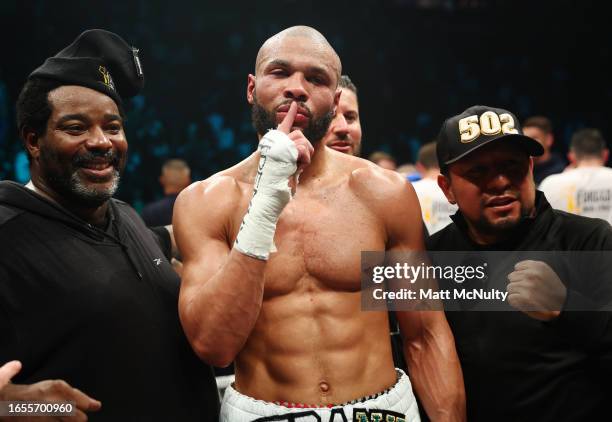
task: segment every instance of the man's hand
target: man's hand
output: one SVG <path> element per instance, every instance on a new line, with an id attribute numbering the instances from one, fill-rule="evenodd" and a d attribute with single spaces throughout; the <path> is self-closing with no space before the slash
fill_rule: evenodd
<path id="1" fill-rule="evenodd" d="M 73 417 L 60 416 L 50 417 L 44 417 L 40 416 L 32 417 L 16 417 L 0 418 L 1 421 L 20 422 L 33 422 L 78 421 L 78 422 L 87 421 L 87 417 L 85 412 L 94 412 L 100 410 L 101 406 L 100 402 L 88 396 L 79 390 L 70 386 L 69 384 L 61 380 L 46 380 L 33 384 L 27 385 L 9 384 L 4 387 L 0 393 L 0 400 L 5 401 L 34 401 L 63 402 L 70 401 L 75 403 L 76 411 Z"/>
<path id="2" fill-rule="evenodd" d="M 286 115 L 282 122 L 278 126 L 276 129 L 284 133 L 294 142 L 298 152 L 298 157 L 297 161 L 298 165 L 298 173 L 311 162 L 311 157 L 314 151 L 313 147 L 309 140 L 304 136 L 301 130 L 291 130 L 296 116 L 298 107 L 297 102 L 293 101 L 290 106 Z"/>
<path id="3" fill-rule="evenodd" d="M 234 248 L 246 255 L 262 260 L 267 260 L 270 253 L 275 251 L 273 240 L 276 228 L 276 224 L 284 208 L 289 202 L 296 189 L 300 168 L 310 164 L 310 155 L 313 149 L 308 141 L 299 130 L 291 131 L 297 111 L 297 103 L 293 102 L 289 107 L 287 114 L 275 130 L 268 131 L 261 139 L 259 143 L 260 156 L 255 180 L 253 196 L 243 220 L 234 244 Z"/>
<path id="4" fill-rule="evenodd" d="M 21 363 L 18 361 L 12 361 L 3 365 L 0 369 L 0 390 L 6 385 L 10 382 L 11 378 L 17 374 L 21 369 Z"/>
<path id="5" fill-rule="evenodd" d="M 566 288 L 552 268 L 547 263 L 540 261 L 526 260 L 517 263 L 514 268 L 515 270 L 507 276 L 509 282 L 507 286 L 508 298 L 508 303 L 513 307 L 523 312 L 532 318 L 544 321 L 549 321 L 559 316 L 566 298 L 567 292 Z"/>

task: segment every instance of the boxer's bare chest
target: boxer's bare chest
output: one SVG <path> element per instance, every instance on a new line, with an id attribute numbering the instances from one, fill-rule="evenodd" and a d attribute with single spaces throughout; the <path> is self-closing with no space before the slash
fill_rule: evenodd
<path id="1" fill-rule="evenodd" d="M 344 182 L 324 187 L 302 188 L 298 187 L 297 193 L 283 211 L 278 221 L 274 241 L 278 252 L 271 255 L 266 267 L 265 278 L 265 297 L 276 296 L 303 290 L 321 290 L 358 291 L 360 287 L 360 263 L 361 251 L 385 249 L 385 232 L 383 224 L 368 205 Z"/>

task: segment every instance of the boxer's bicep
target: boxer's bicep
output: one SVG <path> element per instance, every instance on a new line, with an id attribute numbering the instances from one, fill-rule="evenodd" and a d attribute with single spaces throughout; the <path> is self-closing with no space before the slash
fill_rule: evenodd
<path id="1" fill-rule="evenodd" d="M 173 224 L 175 239 L 183 261 L 183 269 L 181 295 L 189 293 L 192 287 L 205 283 L 209 279 L 219 270 L 229 255 L 230 249 L 227 237 L 227 227 L 229 211 L 228 207 L 231 201 L 221 200 L 218 190 L 210 189 L 209 183 L 201 182 L 199 186 L 190 187 L 179 195 L 174 207 Z M 230 190 L 227 194 L 231 197 L 234 192 Z"/>

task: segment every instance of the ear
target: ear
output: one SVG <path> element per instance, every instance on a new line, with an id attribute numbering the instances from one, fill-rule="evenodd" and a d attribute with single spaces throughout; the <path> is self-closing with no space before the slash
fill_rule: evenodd
<path id="1" fill-rule="evenodd" d="M 247 99 L 248 103 L 252 105 L 254 102 L 254 96 L 255 88 L 256 76 L 251 74 L 250 73 L 247 77 Z"/>
<path id="2" fill-rule="evenodd" d="M 340 95 L 341 97 L 342 89 L 338 87 L 334 94 L 334 102 L 333 113 L 334 117 L 336 115 L 339 103 Z"/>
<path id="3" fill-rule="evenodd" d="M 450 178 L 442 174 L 439 174 L 437 179 L 438 185 L 443 192 L 447 199 L 449 203 L 454 204 L 458 203 L 457 202 L 453 193 L 451 189 L 450 190 L 451 181 L 450 183 Z"/>
<path id="4" fill-rule="evenodd" d="M 24 145 L 29 154 L 33 160 L 37 160 L 40 154 L 40 150 L 39 143 L 40 137 L 32 129 L 26 128 L 21 129 L 21 138 L 23 139 Z"/>
<path id="5" fill-rule="evenodd" d="M 606 164 L 609 158 L 609 149 L 605 148 L 602 152 L 602 157 L 604 166 Z"/>
<path id="6" fill-rule="evenodd" d="M 573 165 L 577 164 L 576 163 L 576 157 L 574 152 L 570 150 L 567 154 L 568 161 Z"/>

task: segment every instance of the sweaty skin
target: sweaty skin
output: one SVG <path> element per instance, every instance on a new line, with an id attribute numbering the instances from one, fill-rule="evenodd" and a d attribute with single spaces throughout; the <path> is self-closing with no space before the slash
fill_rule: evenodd
<path id="1" fill-rule="evenodd" d="M 274 241 L 277 250 L 266 262 L 244 255 L 232 247 L 252 195 L 259 159 L 257 152 L 235 166 L 183 190 L 175 203 L 173 224 L 177 243 L 184 260 L 179 309 L 182 324 L 195 352 L 204 360 L 217 366 L 226 366 L 235 360 L 236 374 L 235 389 L 244 394 L 266 402 L 285 401 L 315 405 L 338 404 L 385 390 L 396 382 L 389 335 L 387 312 L 361 312 L 360 281 L 360 252 L 371 250 L 423 250 L 423 236 L 418 201 L 413 189 L 400 175 L 381 169 L 366 161 L 326 148 L 323 142 L 314 142 L 314 152 L 308 153 L 298 122 L 293 104 L 292 112 L 278 112 L 278 121 L 299 148 L 303 168 L 294 197 L 283 210 L 276 226 Z M 451 334 L 442 311 L 415 312 L 398 312 L 412 384 L 432 420 L 465 420 L 465 401 L 462 377 Z M 249 75 L 248 100 L 252 101 L 256 83 L 259 101 L 275 109 L 286 99 L 305 102 L 316 114 L 335 105 L 339 96 L 334 96 L 336 67 L 335 56 L 313 69 L 313 61 L 325 55 L 325 43 L 318 41 L 310 48 L 308 38 L 300 37 L 272 38 L 258 54 L 257 77 Z"/>

